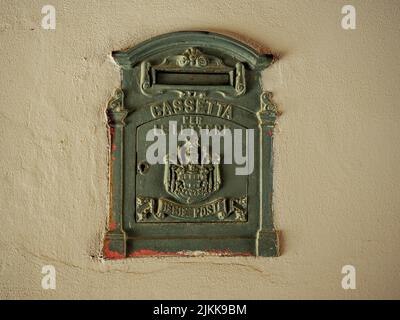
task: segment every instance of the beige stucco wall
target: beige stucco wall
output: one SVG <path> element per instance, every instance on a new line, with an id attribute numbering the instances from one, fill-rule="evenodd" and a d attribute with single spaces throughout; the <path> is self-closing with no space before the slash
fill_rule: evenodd
<path id="1" fill-rule="evenodd" d="M 12 1 L 0 0 L 0 213 L 0 298 L 143 298 L 147 299 L 186 298 L 400 298 L 400 62 L 400 6 L 398 1 L 281 1 L 212 0 L 208 1 Z M 111 92 L 119 83 L 119 71 L 110 58 L 111 51 L 131 46 L 158 34 L 181 30 L 208 30 L 237 35 L 242 39 L 268 47 L 281 56 L 280 60 L 264 73 L 265 88 L 272 91 L 283 113 L 277 125 L 275 144 L 275 183 L 274 206 L 276 226 L 282 233 L 282 255 L 278 258 L 217 258 L 151 258 L 106 262 L 98 259 L 107 219 L 107 139 L 104 109 Z M 341 28 L 341 7 L 349 2 L 357 8 L 357 30 L 348 32 Z M 41 9 L 44 4 L 53 4 L 57 11 L 57 26 L 54 32 L 40 28 Z M 341 267 L 346 264 L 355 265 L 357 272 L 357 290 L 341 289 Z M 57 273 L 57 290 L 42 290 L 42 265 L 55 265 Z"/>

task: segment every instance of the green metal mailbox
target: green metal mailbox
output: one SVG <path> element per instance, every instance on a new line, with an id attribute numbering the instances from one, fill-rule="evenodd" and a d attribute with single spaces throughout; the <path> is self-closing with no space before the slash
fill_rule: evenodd
<path id="1" fill-rule="evenodd" d="M 238 255 L 275 256 L 279 254 L 278 235 L 273 225 L 272 206 L 272 141 L 277 109 L 271 100 L 271 93 L 262 91 L 261 73 L 272 61 L 272 55 L 259 53 L 250 47 L 229 37 L 209 32 L 176 32 L 156 37 L 128 50 L 113 52 L 113 57 L 121 69 L 122 82 L 109 103 L 107 111 L 110 133 L 110 209 L 109 224 L 104 243 L 104 256 L 109 259 L 146 256 L 182 256 L 205 255 L 233 256 Z"/>

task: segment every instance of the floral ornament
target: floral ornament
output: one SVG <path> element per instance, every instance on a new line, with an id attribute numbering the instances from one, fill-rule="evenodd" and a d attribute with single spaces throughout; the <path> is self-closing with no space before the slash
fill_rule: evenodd
<path id="1" fill-rule="evenodd" d="M 189 66 L 194 67 L 206 67 L 208 64 L 208 60 L 206 56 L 198 49 L 194 48 L 188 48 L 182 55 L 177 58 L 177 64 L 181 67 Z"/>

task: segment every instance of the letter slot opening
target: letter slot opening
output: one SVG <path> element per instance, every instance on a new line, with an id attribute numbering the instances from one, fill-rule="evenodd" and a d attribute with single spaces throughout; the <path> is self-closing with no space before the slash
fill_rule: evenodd
<path id="1" fill-rule="evenodd" d="M 179 85 L 202 86 L 232 86 L 232 76 L 228 73 L 191 73 L 163 71 L 158 71 L 158 69 L 155 73 L 155 84 L 164 85 Z"/>

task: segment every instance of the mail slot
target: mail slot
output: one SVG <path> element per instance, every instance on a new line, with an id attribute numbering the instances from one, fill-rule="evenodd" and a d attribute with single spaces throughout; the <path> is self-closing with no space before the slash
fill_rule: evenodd
<path id="1" fill-rule="evenodd" d="M 229 74 L 225 73 L 178 73 L 160 71 L 156 73 L 156 79 L 155 83 L 159 84 L 174 85 L 202 85 L 206 86 L 221 85 L 231 85 L 231 78 Z"/>
<path id="2" fill-rule="evenodd" d="M 121 88 L 117 88 L 107 107 L 110 142 L 110 206 L 108 230 L 104 242 L 104 256 L 109 259 L 150 256 L 181 256 L 206 255 L 229 256 L 275 256 L 279 254 L 278 234 L 273 225 L 272 204 L 272 145 L 277 109 L 271 98 L 271 93 L 262 91 L 260 72 L 272 63 L 273 55 L 262 54 L 247 45 L 226 36 L 205 32 L 177 32 L 156 37 L 127 50 L 113 52 L 113 57 L 121 68 Z"/>

